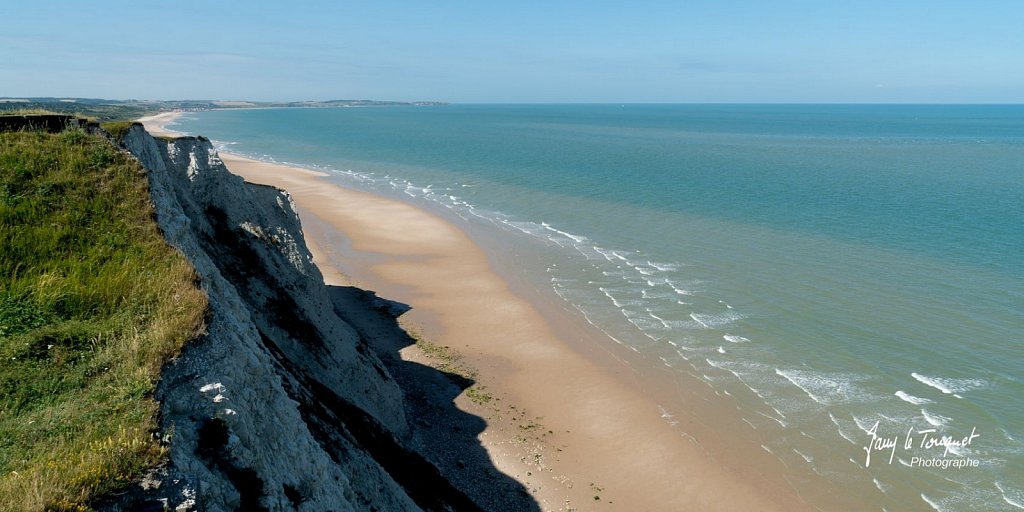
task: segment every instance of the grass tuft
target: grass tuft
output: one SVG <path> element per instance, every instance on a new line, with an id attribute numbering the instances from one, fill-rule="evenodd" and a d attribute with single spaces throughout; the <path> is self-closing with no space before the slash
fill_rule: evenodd
<path id="1" fill-rule="evenodd" d="M 112 122 L 101 123 L 101 127 L 113 136 L 118 142 L 122 142 L 125 136 L 131 127 L 135 123 L 131 121 L 112 121 Z"/>
<path id="2" fill-rule="evenodd" d="M 41 108 L 15 108 L 7 110 L 0 110 L 0 116 L 13 116 L 36 115 L 51 115 L 59 113 L 52 110 Z"/>
<path id="3" fill-rule="evenodd" d="M 151 396 L 162 365 L 201 330 L 207 303 L 194 270 L 181 254 L 166 244 L 155 223 L 144 170 L 105 140 L 77 129 L 55 134 L 36 132 L 0 133 L 0 287 L 0 510 L 88 510 L 91 499 L 123 488 L 164 459 L 164 449 L 155 438 L 157 405 Z"/>

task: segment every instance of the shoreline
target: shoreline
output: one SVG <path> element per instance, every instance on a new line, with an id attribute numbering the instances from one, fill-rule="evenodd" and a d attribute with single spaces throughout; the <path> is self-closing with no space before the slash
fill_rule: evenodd
<path id="1" fill-rule="evenodd" d="M 463 393 L 454 401 L 459 408 L 487 421 L 480 440 L 497 468 L 524 484 L 544 510 L 582 509 L 633 510 L 801 510 L 811 508 L 790 489 L 777 487 L 771 479 L 753 479 L 713 459 L 698 445 L 690 443 L 661 418 L 657 403 L 573 348 L 562 329 L 500 276 L 482 249 L 463 230 L 443 218 L 405 202 L 341 187 L 325 179 L 327 174 L 220 153 L 229 170 L 250 182 L 275 186 L 289 191 L 299 212 L 311 251 L 328 284 L 359 286 L 413 307 L 401 317 L 403 326 L 416 329 L 437 345 L 451 347 L 466 363 L 479 371 L 478 385 L 496 399 L 482 406 Z M 181 113 L 167 113 L 140 119 L 152 135 L 181 135 L 162 127 Z M 403 359 L 422 360 L 425 355 L 414 349 L 403 352 Z"/>

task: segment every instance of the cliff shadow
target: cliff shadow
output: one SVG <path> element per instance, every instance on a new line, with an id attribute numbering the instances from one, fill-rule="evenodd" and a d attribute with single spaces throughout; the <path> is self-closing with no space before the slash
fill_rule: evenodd
<path id="1" fill-rule="evenodd" d="M 417 339 L 399 325 L 398 317 L 411 309 L 409 305 L 379 297 L 374 292 L 347 286 L 327 286 L 337 315 L 357 330 L 361 337 L 376 353 L 402 390 L 406 415 L 410 426 L 409 445 L 438 468 L 443 475 L 484 510 L 503 511 L 540 511 L 540 506 L 529 494 L 524 484 L 497 470 L 478 438 L 488 423 L 482 418 L 457 408 L 453 400 L 476 382 L 464 375 L 441 370 L 416 362 L 401 359 L 400 350 L 416 343 Z"/>

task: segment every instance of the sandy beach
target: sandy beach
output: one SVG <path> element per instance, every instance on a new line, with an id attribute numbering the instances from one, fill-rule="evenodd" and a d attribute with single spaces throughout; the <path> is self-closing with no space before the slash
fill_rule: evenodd
<path id="1" fill-rule="evenodd" d="M 328 284 L 355 286 L 376 292 L 380 297 L 410 305 L 412 309 L 401 316 L 402 325 L 418 332 L 433 343 L 453 349 L 476 374 L 477 386 L 494 399 L 481 404 L 463 393 L 455 401 L 460 409 L 487 421 L 480 440 L 497 468 L 525 485 L 544 510 L 722 510 L 801 510 L 810 509 L 777 477 L 751 478 L 750 471 L 722 464 L 662 419 L 657 403 L 577 349 L 537 306 L 515 292 L 492 268 L 486 253 L 459 227 L 434 214 L 404 202 L 340 187 L 316 171 L 261 162 L 222 152 L 221 157 L 229 169 L 250 182 L 276 186 L 291 193 L 302 219 L 307 241 Z M 178 115 L 169 113 L 140 119 L 153 135 L 176 135 L 162 127 Z M 403 350 L 402 357 L 422 361 L 426 357 L 414 345 Z"/>

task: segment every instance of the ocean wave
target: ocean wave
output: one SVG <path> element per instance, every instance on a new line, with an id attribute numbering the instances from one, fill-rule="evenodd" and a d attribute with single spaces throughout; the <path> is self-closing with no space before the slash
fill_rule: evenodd
<path id="1" fill-rule="evenodd" d="M 696 293 L 692 290 L 688 289 L 686 285 L 694 286 L 700 283 L 696 281 L 692 281 L 686 284 L 675 281 L 667 277 L 651 278 L 646 277 L 642 279 L 651 287 L 665 286 L 671 289 L 675 294 L 685 296 L 691 296 Z"/>
<path id="2" fill-rule="evenodd" d="M 595 251 L 599 253 L 608 261 L 613 262 L 617 260 L 629 264 L 630 260 L 626 257 L 619 251 L 606 249 L 596 246 L 594 246 Z"/>
<path id="3" fill-rule="evenodd" d="M 820 404 L 828 405 L 858 401 L 865 401 L 868 397 L 866 392 L 854 383 L 867 379 L 862 375 L 820 372 L 816 371 L 791 369 L 787 370 L 777 368 L 774 372 L 802 390 L 814 401 Z"/>
<path id="4" fill-rule="evenodd" d="M 855 415 L 851 414 L 854 421 L 858 428 L 866 434 L 869 434 L 875 422 L 870 421 L 870 419 L 862 419 Z"/>
<path id="5" fill-rule="evenodd" d="M 641 312 L 643 313 L 624 308 L 621 311 L 628 321 L 641 331 L 646 333 L 647 331 L 656 330 L 665 330 L 665 327 L 663 323 L 646 312 Z"/>
<path id="6" fill-rule="evenodd" d="M 632 306 L 634 307 L 641 306 L 646 303 L 640 299 L 628 299 L 616 297 L 613 291 L 619 291 L 621 290 L 616 290 L 606 287 L 597 287 L 617 308 L 623 308 L 627 306 Z M 626 295 L 625 291 L 622 295 Z"/>
<path id="7" fill-rule="evenodd" d="M 728 325 L 744 318 L 744 315 L 730 311 L 725 313 L 716 314 L 698 313 L 694 312 L 689 315 L 692 319 L 706 329 L 712 329 Z"/>
<path id="8" fill-rule="evenodd" d="M 930 425 L 936 427 L 941 427 L 947 425 L 951 420 L 951 418 L 937 414 L 930 413 L 926 410 L 922 408 L 921 413 L 926 422 Z"/>
<path id="9" fill-rule="evenodd" d="M 942 508 L 933 500 L 929 498 L 923 493 L 921 495 L 921 499 L 925 501 L 935 512 L 943 512 Z"/>
<path id="10" fill-rule="evenodd" d="M 828 415 L 831 422 L 835 425 L 836 429 L 840 436 L 849 442 L 854 445 L 860 445 L 863 443 L 854 440 L 852 436 L 846 433 L 846 429 L 845 429 L 839 420 L 833 413 L 829 412 Z M 860 428 L 859 424 L 857 428 Z"/>
<path id="11" fill-rule="evenodd" d="M 901 390 L 899 390 L 894 393 L 897 397 L 906 402 L 916 405 L 922 405 L 932 403 L 932 400 L 924 398 L 917 397 L 909 394 Z"/>
<path id="12" fill-rule="evenodd" d="M 928 376 L 913 372 L 911 374 L 915 379 L 924 384 L 940 391 L 944 394 L 948 394 L 958 398 L 964 398 L 958 393 L 963 393 L 969 391 L 979 389 L 988 385 L 985 381 L 979 379 L 965 378 L 949 378 Z"/>
<path id="13" fill-rule="evenodd" d="M 1012 506 L 1024 510 L 1024 492 L 1014 489 L 1007 489 L 999 481 L 995 482 L 995 486 L 1000 493 L 1003 501 Z"/>
<path id="14" fill-rule="evenodd" d="M 643 299 L 654 300 L 661 300 L 670 299 L 675 300 L 675 293 L 667 291 L 660 291 L 656 288 L 652 287 L 644 287 L 641 291 L 641 296 Z"/>
<path id="15" fill-rule="evenodd" d="M 872 480 L 875 486 L 884 494 L 886 494 L 888 486 L 885 486 L 881 481 L 876 478 L 873 477 Z"/>
<path id="16" fill-rule="evenodd" d="M 802 452 L 794 448 L 793 451 L 806 461 L 808 464 L 813 463 L 814 459 L 812 456 L 805 454 Z"/>
<path id="17" fill-rule="evenodd" d="M 681 265 L 676 263 L 665 263 L 655 262 L 648 260 L 647 265 L 656 269 L 660 271 L 673 271 L 678 270 Z"/>
<path id="18" fill-rule="evenodd" d="M 670 325 L 669 321 L 657 315 L 649 308 L 645 308 L 647 312 L 647 314 L 662 324 L 664 328 L 669 329 Z"/>

